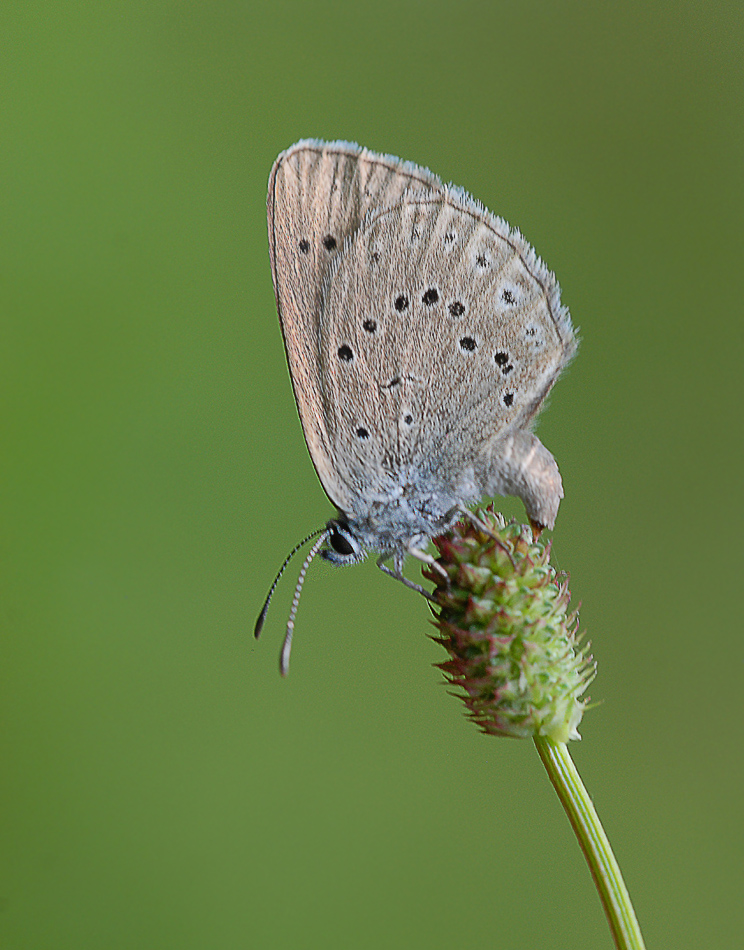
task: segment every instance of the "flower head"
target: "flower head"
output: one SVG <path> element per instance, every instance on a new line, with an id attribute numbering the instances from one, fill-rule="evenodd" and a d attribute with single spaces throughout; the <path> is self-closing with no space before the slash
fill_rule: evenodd
<path id="1" fill-rule="evenodd" d="M 550 546 L 533 537 L 529 527 L 507 522 L 491 508 L 476 513 L 472 520 L 458 522 L 450 532 L 433 540 L 440 556 L 436 559 L 448 578 L 429 568 L 424 575 L 436 583 L 434 598 L 439 607 L 434 623 L 441 635 L 435 638 L 450 653 L 450 659 L 438 665 L 449 683 L 458 688 L 470 716 L 487 734 L 520 737 L 546 736 L 558 742 L 581 738 L 577 730 L 587 703 L 581 698 L 595 674 L 595 664 L 578 632 L 578 610 L 568 613 L 570 598 L 567 575 L 559 573 L 549 564 Z"/>

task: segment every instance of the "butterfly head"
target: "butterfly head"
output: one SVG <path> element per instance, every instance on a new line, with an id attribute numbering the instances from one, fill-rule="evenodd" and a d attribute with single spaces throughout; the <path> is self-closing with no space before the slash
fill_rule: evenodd
<path id="1" fill-rule="evenodd" d="M 344 518 L 341 517 L 328 521 L 326 528 L 326 547 L 320 552 L 322 557 L 327 561 L 336 565 L 347 565 L 361 562 L 366 556 L 366 551 Z"/>

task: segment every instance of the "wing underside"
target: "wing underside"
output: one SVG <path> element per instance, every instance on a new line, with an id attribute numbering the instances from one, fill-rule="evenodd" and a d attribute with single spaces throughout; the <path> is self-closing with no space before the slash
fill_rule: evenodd
<path id="1" fill-rule="evenodd" d="M 333 414 L 320 373 L 319 345 L 322 290 L 333 263 L 368 211 L 394 204 L 408 188 L 442 189 L 440 180 L 427 170 L 389 156 L 375 154 L 350 143 L 307 140 L 296 144 L 278 157 L 270 175 L 267 203 L 270 254 L 276 299 L 298 409 L 310 455 L 325 491 L 337 506 L 347 509 L 350 502 L 348 488 L 336 473 L 326 420 Z"/>
<path id="2" fill-rule="evenodd" d="M 440 192 L 406 192 L 398 203 L 366 219 L 332 267 L 321 302 L 320 369 L 329 410 L 326 414 L 327 434 L 337 471 L 360 507 L 370 497 L 384 498 L 404 485 L 429 485 L 434 492 L 454 490 L 468 468 L 477 482 L 487 477 L 478 471 L 485 446 L 529 424 L 575 347 L 567 313 L 560 307 L 556 282 L 520 234 L 458 191 L 446 189 Z"/>
<path id="3" fill-rule="evenodd" d="M 487 483 L 487 475 L 477 469 L 492 465 L 492 445 L 513 430 L 528 427 L 559 373 L 576 351 L 575 338 L 554 277 L 522 236 L 460 189 L 446 186 L 427 169 L 347 143 L 306 140 L 279 155 L 270 176 L 267 202 L 270 254 L 278 310 L 299 414 L 311 457 L 327 495 L 349 515 L 398 490 L 408 481 L 444 490 L 462 481 L 462 472 L 472 470 L 474 482 Z"/>

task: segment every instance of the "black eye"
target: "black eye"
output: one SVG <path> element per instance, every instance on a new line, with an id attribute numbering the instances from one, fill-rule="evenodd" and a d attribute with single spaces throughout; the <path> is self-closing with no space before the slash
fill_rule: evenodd
<path id="1" fill-rule="evenodd" d="M 355 553 L 354 549 L 347 539 L 337 530 L 334 529 L 329 535 L 328 542 L 335 552 L 344 556 L 348 556 Z"/>

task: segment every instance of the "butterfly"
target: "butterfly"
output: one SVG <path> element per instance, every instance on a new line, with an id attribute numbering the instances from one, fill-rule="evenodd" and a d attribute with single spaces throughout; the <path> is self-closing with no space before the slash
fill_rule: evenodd
<path id="1" fill-rule="evenodd" d="M 421 593 L 426 592 L 401 574 L 406 554 L 435 566 L 424 548 L 430 538 L 447 530 L 460 516 L 474 517 L 467 507 L 485 496 L 514 495 L 522 499 L 533 528 L 553 527 L 563 490 L 556 461 L 530 428 L 551 387 L 576 352 L 577 340 L 555 278 L 520 233 L 459 188 L 445 184 L 428 169 L 348 143 L 303 140 L 280 154 L 271 170 L 267 203 L 270 258 L 278 312 L 297 406 L 310 455 L 322 486 L 337 511 L 324 527 L 297 545 L 316 538 L 300 573 L 282 655 L 282 672 L 286 672 L 299 593 L 310 561 L 317 553 L 334 564 L 352 564 L 377 551 L 380 568 Z M 289 557 L 274 581 L 256 627 L 258 637 L 273 592 Z"/>

